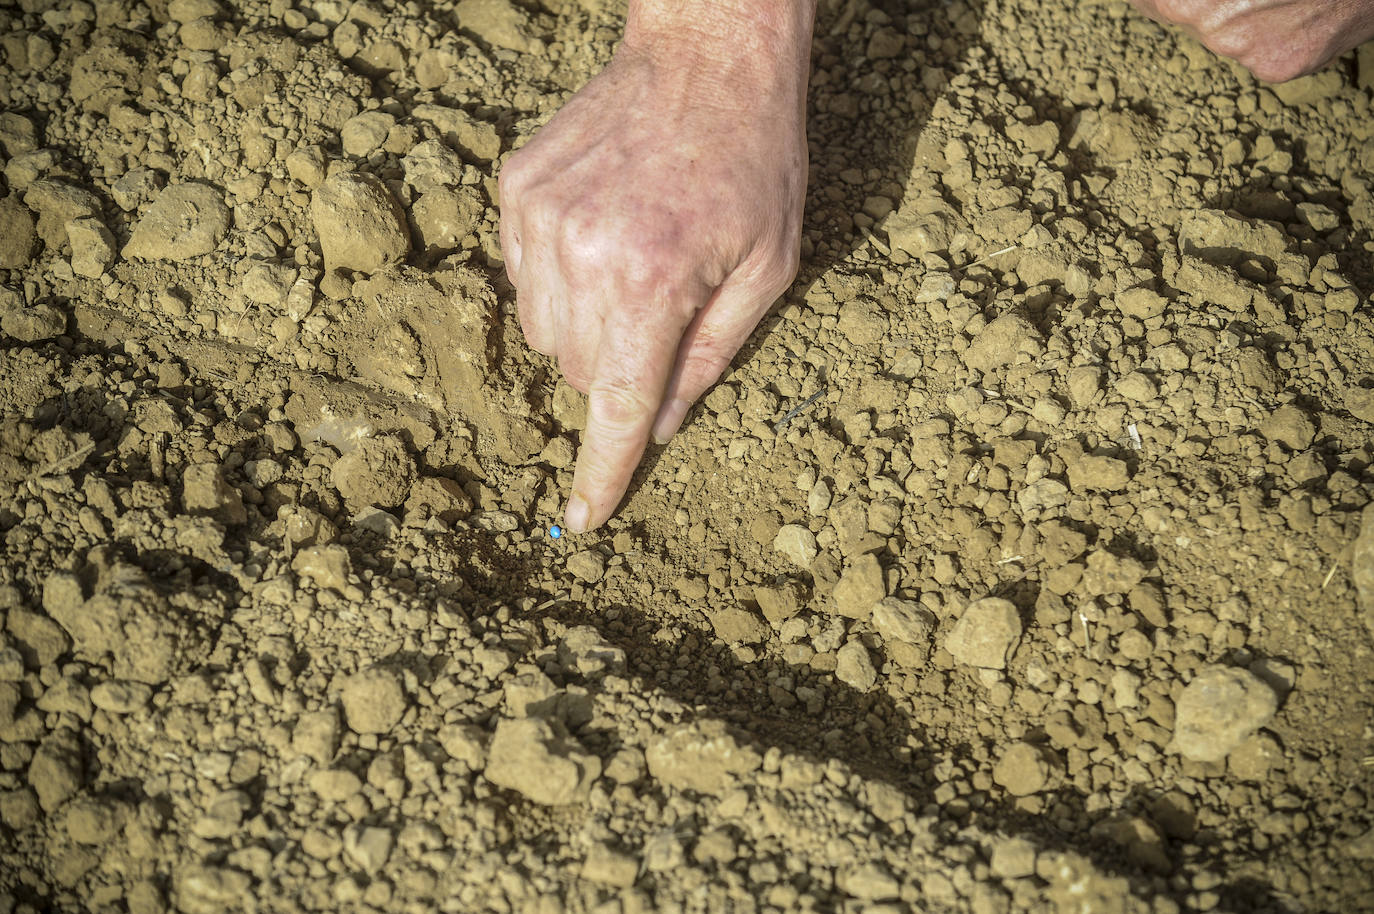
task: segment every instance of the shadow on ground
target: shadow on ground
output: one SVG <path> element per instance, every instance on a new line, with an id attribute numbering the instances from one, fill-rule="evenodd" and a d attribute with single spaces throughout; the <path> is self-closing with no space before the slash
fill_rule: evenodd
<path id="1" fill-rule="evenodd" d="M 1192 888 L 1187 880 L 1170 879 L 1173 873 L 1204 871 L 1223 873 L 1224 850 L 1209 832 L 1196 830 L 1191 811 L 1178 807 L 1176 797 L 1143 788 L 1114 810 L 1091 809 L 1089 797 L 1074 787 L 1061 772 L 1051 776 L 1051 787 L 1037 796 L 1039 808 L 1021 803 L 1001 790 L 971 792 L 937 803 L 935 790 L 951 778 L 970 779 L 972 771 L 990 769 L 987 748 L 938 736 L 932 723 L 919 718 L 921 702 L 853 689 L 832 674 L 770 656 L 745 661 L 709 630 L 696 629 L 667 610 L 659 616 L 625 604 L 592 605 L 556 599 L 534 590 L 544 573 L 540 558 L 518 560 L 489 543 L 463 536 L 463 545 L 488 554 L 474 564 L 494 571 L 490 578 L 473 576 L 467 583 L 479 596 L 478 605 L 520 593 L 541 603 L 527 618 L 550 618 L 564 625 L 590 625 L 626 653 L 629 674 L 690 709 L 683 719 L 725 720 L 738 740 L 763 754 L 774 747 L 824 767 L 834 759 L 868 779 L 888 784 L 907 796 L 912 812 L 939 819 L 938 829 L 948 837 L 970 825 L 987 834 L 1023 837 L 1042 851 L 1074 852 L 1093 861 L 1104 874 L 1125 878 L 1140 897 L 1170 896 L 1182 905 Z M 1235 877 L 1214 888 L 1221 910 L 1292 911 L 1274 887 L 1248 877 Z M 968 706 L 978 685 L 959 670 L 938 671 L 930 666 L 912 672 L 928 686 L 944 684 L 954 703 Z M 1115 824 L 1125 834 L 1128 816 L 1146 817 L 1170 838 L 1157 845 L 1135 848 L 1106 836 Z M 1005 592 L 1029 619 L 1039 587 L 1023 580 Z M 815 697 L 809 707 L 791 703 L 769 690 L 780 683 L 807 687 Z M 1034 727 L 1025 736 L 1062 760 L 1042 728 Z M 620 747 L 596 743 L 604 734 L 584 734 L 589 747 L 607 757 Z M 656 636 L 668 624 L 688 631 L 680 641 L 667 642 Z M 512 795 L 512 808 L 526 808 L 523 800 Z M 531 809 L 530 815 L 541 821 L 545 814 Z"/>

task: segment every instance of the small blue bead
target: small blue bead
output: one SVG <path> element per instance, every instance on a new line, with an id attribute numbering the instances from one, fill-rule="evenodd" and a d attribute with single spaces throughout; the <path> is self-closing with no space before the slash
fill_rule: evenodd
<path id="1" fill-rule="evenodd" d="M 549 528 L 549 534 L 551 538 L 556 539 L 561 538 L 563 531 L 561 527 L 557 525 L 554 525 Z"/>

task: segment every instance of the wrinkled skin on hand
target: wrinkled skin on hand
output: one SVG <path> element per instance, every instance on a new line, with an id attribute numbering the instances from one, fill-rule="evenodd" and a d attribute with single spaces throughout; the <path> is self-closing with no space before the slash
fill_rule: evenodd
<path id="1" fill-rule="evenodd" d="M 1139 9 L 1156 20 L 1181 27 L 1215 53 L 1237 60 L 1262 80 L 1278 83 L 1310 73 L 1374 35 L 1374 0 L 1132 0 Z"/>
<path id="2" fill-rule="evenodd" d="M 796 275 L 807 163 L 804 123 L 805 57 L 794 67 L 800 74 L 755 76 L 685 54 L 680 40 L 669 53 L 627 40 L 606 70 L 589 82 L 527 145 L 509 159 L 500 177 L 501 240 L 524 334 L 532 347 L 555 358 L 568 383 L 589 396 L 588 417 L 565 521 L 573 533 L 599 526 L 616 510 L 650 436 L 663 441 L 676 432 L 692 402 L 717 380 L 755 325 Z"/>

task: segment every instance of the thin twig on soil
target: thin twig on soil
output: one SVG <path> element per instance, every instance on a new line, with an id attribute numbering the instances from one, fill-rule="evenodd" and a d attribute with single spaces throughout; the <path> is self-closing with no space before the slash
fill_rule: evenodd
<path id="1" fill-rule="evenodd" d="M 1016 576 L 998 584 L 990 593 L 995 596 L 1005 596 L 1016 585 L 1025 580 L 1041 566 L 1038 562 L 1025 568 Z M 1000 561 L 996 564 L 1010 563 L 1015 560 L 1023 557 L 1018 556 Z"/>
<path id="2" fill-rule="evenodd" d="M 780 433 L 782 429 L 788 422 L 818 399 L 828 391 L 828 387 L 822 387 L 784 415 L 774 424 L 773 429 L 775 434 Z"/>
<path id="3" fill-rule="evenodd" d="M 1093 645 L 1090 632 L 1089 623 L 1084 613 L 1080 611 L 1078 615 L 1082 624 L 1085 638 L 1085 651 L 1088 657 L 1092 657 L 1093 653 Z"/>
<path id="4" fill-rule="evenodd" d="M 53 461 L 39 468 L 35 473 L 35 477 L 39 478 L 66 473 L 80 466 L 95 449 L 94 443 L 88 443 L 66 456 Z"/>
<path id="5" fill-rule="evenodd" d="M 829 31 L 830 37 L 836 37 L 842 34 L 846 31 L 857 15 L 859 6 L 858 0 L 850 0 L 839 15 Z"/>
<path id="6" fill-rule="evenodd" d="M 1017 248 L 1017 245 L 1010 245 L 989 254 L 964 266 L 962 269 L 966 271 L 975 267 L 984 265 L 993 258 L 1009 252 Z"/>

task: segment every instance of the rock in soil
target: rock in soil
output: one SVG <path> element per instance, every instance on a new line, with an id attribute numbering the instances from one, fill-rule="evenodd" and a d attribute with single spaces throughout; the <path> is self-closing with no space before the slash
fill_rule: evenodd
<path id="1" fill-rule="evenodd" d="M 749 746 L 741 746 L 722 724 L 712 721 L 680 725 L 658 738 L 645 750 L 649 774 L 667 786 L 718 795 L 735 785 L 739 778 L 753 772 L 761 762 L 759 754 Z"/>
<path id="2" fill-rule="evenodd" d="M 1374 635 L 1374 505 L 1368 505 L 1363 510 L 1360 530 L 1351 552 L 1351 574 L 1356 587 L 1360 610 L 1367 629 Z"/>
<path id="3" fill-rule="evenodd" d="M 220 191 L 203 183 L 186 183 L 167 187 L 159 193 L 154 203 L 140 218 L 122 252 L 123 257 L 150 260 L 185 261 L 214 252 L 229 229 L 231 213 Z"/>
<path id="4" fill-rule="evenodd" d="M 1014 796 L 1021 797 L 1041 792 L 1047 785 L 1050 772 L 1050 767 L 1040 748 L 1029 743 L 1021 742 L 1012 745 L 1005 751 L 993 769 L 993 780 Z"/>
<path id="5" fill-rule="evenodd" d="M 875 605 L 887 595 L 886 586 L 882 569 L 876 557 L 869 552 L 855 558 L 836 583 L 833 593 L 836 609 L 841 615 L 855 619 L 868 619 L 872 614 Z"/>
<path id="6" fill-rule="evenodd" d="M 350 676 L 343 684 L 340 694 L 345 719 L 350 729 L 359 734 L 387 733 L 399 723 L 407 708 L 407 700 L 400 679 L 394 671 L 386 667 L 374 666 Z"/>
<path id="7" fill-rule="evenodd" d="M 16 196 L 0 199 L 0 269 L 18 269 L 28 265 L 36 249 L 38 240 L 35 221 L 31 212 Z"/>
<path id="8" fill-rule="evenodd" d="M 945 640 L 945 648 L 957 662 L 986 669 L 1003 669 L 1022 635 L 1020 615 L 1014 604 L 1003 598 L 987 597 L 969 604 Z"/>
<path id="9" fill-rule="evenodd" d="M 326 271 L 343 269 L 368 275 L 402 260 L 409 251 L 410 243 L 403 211 L 383 182 L 372 174 L 345 172 L 329 178 L 314 191 L 310 208 L 311 217 L 323 252 Z"/>
<path id="10" fill-rule="evenodd" d="M 417 475 L 414 461 L 401 438 L 390 435 L 384 435 L 358 441 L 355 446 L 336 461 L 331 471 L 331 480 L 347 503 L 357 508 L 372 506 L 387 508 L 404 504 Z"/>
<path id="11" fill-rule="evenodd" d="M 66 231 L 72 249 L 71 268 L 76 274 L 90 278 L 99 279 L 109 268 L 115 260 L 116 249 L 114 237 L 101 221 L 91 218 L 75 219 L 67 224 Z"/>
<path id="12" fill-rule="evenodd" d="M 1261 679 L 1245 670 L 1213 666 L 1200 671 L 1188 685 L 1176 705 L 1174 732 L 1170 747 L 1188 759 L 1201 762 L 1219 762 L 1259 729 L 1267 724 L 1277 711 L 1278 701 L 1273 689 Z"/>
<path id="13" fill-rule="evenodd" d="M 860 641 L 849 641 L 837 651 L 835 673 L 838 679 L 857 691 L 866 692 L 872 689 L 877 682 L 878 674 L 867 648 Z"/>
<path id="14" fill-rule="evenodd" d="M 77 793 L 85 783 L 84 763 L 80 739 L 74 731 L 64 729 L 55 732 L 38 745 L 29 764 L 27 776 L 29 784 L 37 795 L 39 803 L 45 812 L 51 812 Z"/>
<path id="15" fill-rule="evenodd" d="M 559 735 L 548 721 L 536 718 L 499 721 L 491 742 L 485 770 L 485 777 L 495 785 L 516 791 L 536 803 L 551 806 L 564 806 L 584 799 L 591 784 L 601 771 L 601 759 L 583 751 L 572 739 Z"/>
<path id="16" fill-rule="evenodd" d="M 774 549 L 798 567 L 808 568 L 818 553 L 815 535 L 808 529 L 799 525 L 790 524 L 780 527 L 774 542 Z"/>

